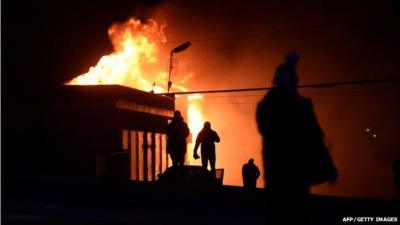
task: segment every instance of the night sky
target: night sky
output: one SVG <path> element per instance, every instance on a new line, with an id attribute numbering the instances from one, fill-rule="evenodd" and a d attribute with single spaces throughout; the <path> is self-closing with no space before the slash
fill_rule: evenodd
<path id="1" fill-rule="evenodd" d="M 20 1 L 3 0 L 2 5 L 2 120 L 7 122 L 7 107 L 18 102 L 33 101 L 58 85 L 80 74 L 85 73 L 90 66 L 95 65 L 101 56 L 112 52 L 112 47 L 107 35 L 107 28 L 115 22 L 122 22 L 132 16 L 142 19 L 152 18 L 159 22 L 167 21 L 166 35 L 168 42 L 162 47 L 166 51 L 187 40 L 192 41 L 192 47 L 178 56 L 180 74 L 193 73 L 193 78 L 189 81 L 191 90 L 226 89 L 269 86 L 275 69 L 287 51 L 294 50 L 300 53 L 299 75 L 301 84 L 394 77 L 400 78 L 399 12 L 396 1 L 255 1 L 108 1 Z M 341 177 L 336 187 L 320 187 L 319 193 L 347 196 L 386 198 L 392 197 L 391 164 L 393 159 L 400 156 L 400 146 L 398 139 L 400 99 L 399 84 L 390 83 L 377 85 L 311 90 L 302 90 L 303 94 L 312 98 L 317 115 L 328 140 Z M 220 133 L 222 140 L 220 148 L 225 150 L 218 156 L 226 158 L 219 166 L 231 169 L 225 178 L 232 184 L 239 185 L 235 177 L 242 165 L 232 165 L 232 161 L 240 154 L 240 164 L 253 156 L 260 166 L 260 137 L 257 132 L 255 121 L 255 106 L 265 93 L 261 92 L 235 94 L 205 95 L 207 106 L 205 112 L 215 124 L 214 128 Z M 221 109 L 224 114 L 224 122 L 211 113 Z M 368 127 L 379 135 L 373 140 L 366 131 Z M 246 131 L 241 139 L 234 138 L 241 129 Z M 12 128 L 12 123 L 7 123 L 6 129 Z"/>

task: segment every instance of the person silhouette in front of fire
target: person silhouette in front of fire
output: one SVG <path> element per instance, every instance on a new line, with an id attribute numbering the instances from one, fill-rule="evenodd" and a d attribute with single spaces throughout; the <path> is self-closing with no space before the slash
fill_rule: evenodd
<path id="1" fill-rule="evenodd" d="M 273 81 L 273 87 L 265 96 L 257 106 L 257 112 L 256 116 L 258 128 L 263 138 L 263 149 L 264 173 L 266 185 L 269 194 L 270 219 L 272 224 L 281 224 L 282 220 L 278 215 L 283 214 L 291 214 L 290 218 L 286 218 L 285 223 L 290 224 L 303 224 L 306 220 L 306 200 L 309 193 L 310 186 L 320 183 L 332 181 L 336 179 L 337 173 L 323 140 L 323 133 L 316 118 L 310 99 L 302 97 L 297 91 L 298 79 L 296 68 L 298 63 L 299 57 L 298 53 L 291 52 L 286 55 L 285 62 L 277 67 Z"/>
<path id="2" fill-rule="evenodd" d="M 256 189 L 256 185 L 258 177 L 260 176 L 260 172 L 258 168 L 254 163 L 254 159 L 250 158 L 252 159 L 249 159 L 248 163 L 244 164 L 242 168 L 242 172 L 243 184 L 244 188 L 251 190 L 252 190 Z"/>
<path id="3" fill-rule="evenodd" d="M 180 111 L 175 111 L 172 121 L 168 124 L 166 129 L 167 141 L 167 152 L 170 156 L 174 167 L 182 167 L 184 164 L 184 160 L 186 152 L 187 144 L 186 140 L 190 133 L 188 126 L 184 121 L 183 117 L 181 115 Z"/>
<path id="4" fill-rule="evenodd" d="M 197 151 L 201 143 L 201 156 L 202 166 L 206 171 L 208 167 L 208 162 L 210 163 L 211 171 L 214 177 L 215 175 L 215 167 L 216 157 L 215 146 L 215 142 L 219 143 L 220 142 L 220 138 L 217 133 L 217 132 L 211 129 L 211 125 L 209 121 L 205 122 L 203 128 L 199 133 L 196 139 L 193 156 L 195 160 L 196 159 L 200 158 Z"/>

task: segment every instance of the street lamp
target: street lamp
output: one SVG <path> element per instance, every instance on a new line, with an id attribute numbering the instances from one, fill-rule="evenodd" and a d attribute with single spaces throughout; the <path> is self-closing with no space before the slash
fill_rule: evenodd
<path id="1" fill-rule="evenodd" d="M 168 92 L 166 93 L 170 93 L 170 89 L 172 85 L 171 78 L 171 73 L 173 66 L 172 67 L 172 62 L 173 54 L 176 53 L 186 50 L 191 44 L 191 42 L 189 41 L 186 42 L 174 48 L 170 53 L 170 64 L 169 68 L 168 85 Z"/>

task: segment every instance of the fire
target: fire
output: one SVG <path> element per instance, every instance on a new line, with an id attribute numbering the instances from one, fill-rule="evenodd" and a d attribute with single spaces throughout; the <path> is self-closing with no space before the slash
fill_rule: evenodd
<path id="1" fill-rule="evenodd" d="M 198 134 L 203 127 L 204 119 L 203 113 L 202 110 L 202 104 L 203 96 L 199 94 L 196 94 L 188 96 L 188 107 L 187 111 L 188 117 L 188 126 L 190 127 L 191 133 L 191 141 L 189 145 L 188 146 L 188 152 L 187 157 L 189 164 L 194 165 L 201 165 L 200 160 L 195 161 L 193 158 L 193 150 L 195 145 L 195 141 Z"/>
<path id="2" fill-rule="evenodd" d="M 153 20 L 149 20 L 148 24 L 142 24 L 140 20 L 132 18 L 124 23 L 117 23 L 109 27 L 108 34 L 114 48 L 114 52 L 101 58 L 96 66 L 92 66 L 87 73 L 81 75 L 66 83 L 70 85 L 86 85 L 109 84 L 118 84 L 146 91 L 154 90 L 156 92 L 162 92 L 165 90 L 159 85 L 166 86 L 168 76 L 166 71 L 159 66 L 159 45 L 166 42 L 166 39 L 163 31 L 166 25 L 164 24 L 160 26 Z M 179 90 L 185 89 L 178 86 Z"/>
<path id="3" fill-rule="evenodd" d="M 149 20 L 147 24 L 143 24 L 139 19 L 131 18 L 124 23 L 116 23 L 109 28 L 108 34 L 113 46 L 114 50 L 111 54 L 103 56 L 95 66 L 90 67 L 88 72 L 77 77 L 66 83 L 68 85 L 86 85 L 109 84 L 117 84 L 127 86 L 148 92 L 152 90 L 156 93 L 166 93 L 168 74 L 166 69 L 166 65 L 160 65 L 160 58 L 164 58 L 160 52 L 160 48 L 167 41 L 164 33 L 165 23 L 159 26 L 154 20 Z M 187 155 L 190 164 L 194 164 L 194 160 L 192 160 L 192 152 L 197 134 L 201 130 L 203 125 L 202 96 L 198 94 L 188 96 L 188 124 L 192 133 L 192 142 L 188 145 L 189 151 Z M 185 84 L 187 80 L 191 78 L 194 74 L 187 74 L 172 85 L 172 89 L 183 91 L 187 91 Z"/>

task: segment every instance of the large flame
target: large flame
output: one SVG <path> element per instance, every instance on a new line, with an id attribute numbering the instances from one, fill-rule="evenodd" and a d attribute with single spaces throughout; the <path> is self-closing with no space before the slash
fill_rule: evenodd
<path id="1" fill-rule="evenodd" d="M 108 34 L 114 48 L 114 52 L 101 58 L 96 66 L 92 66 L 87 73 L 80 75 L 65 84 L 70 85 L 86 85 L 109 84 L 117 84 L 127 86 L 145 91 L 153 91 L 157 93 L 166 92 L 168 74 L 167 71 L 167 64 L 160 63 L 161 54 L 160 49 L 166 41 L 164 33 L 165 23 L 160 26 L 153 20 L 149 20 L 147 24 L 143 24 L 139 19 L 131 18 L 124 23 L 116 23 L 109 28 Z M 188 147 L 190 152 L 192 152 L 194 143 L 198 133 L 201 129 L 204 122 L 201 102 L 202 96 L 197 94 L 188 96 L 188 107 L 187 112 L 188 120 L 188 124 L 191 130 L 191 134 L 192 140 Z M 189 74 L 181 77 L 172 86 L 172 90 L 187 91 L 185 83 L 193 74 Z M 188 153 L 187 155 L 189 164 L 195 163 L 192 159 L 192 154 Z"/>
<path id="2" fill-rule="evenodd" d="M 191 131 L 191 139 L 189 144 L 188 147 L 187 161 L 188 161 L 190 165 L 199 165 L 201 164 L 200 160 L 195 161 L 193 157 L 193 152 L 195 144 L 195 141 L 198 134 L 203 127 L 204 118 L 202 108 L 202 104 L 203 96 L 199 94 L 196 94 L 188 96 L 188 102 L 189 102 L 187 111 L 188 113 L 188 126 L 190 127 Z M 200 153 L 200 151 L 197 152 Z"/>
<path id="3" fill-rule="evenodd" d="M 146 24 L 141 23 L 138 19 L 132 18 L 124 23 L 117 23 L 109 27 L 108 34 L 114 48 L 114 52 L 101 58 L 96 66 L 90 67 L 88 72 L 77 77 L 66 83 L 72 85 L 85 85 L 108 84 L 118 84 L 146 91 L 153 90 L 159 92 L 163 91 L 162 86 L 166 87 L 167 81 L 167 72 L 160 67 L 159 58 L 159 45 L 166 42 L 166 39 L 163 31 L 166 25 L 159 26 L 155 21 L 151 20 Z M 158 84 L 158 86 L 153 85 Z"/>

